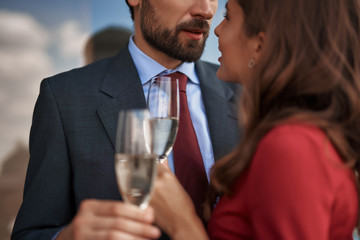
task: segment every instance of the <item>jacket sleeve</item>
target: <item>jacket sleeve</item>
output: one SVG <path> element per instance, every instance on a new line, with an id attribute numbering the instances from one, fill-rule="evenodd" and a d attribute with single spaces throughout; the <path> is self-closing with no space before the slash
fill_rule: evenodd
<path id="1" fill-rule="evenodd" d="M 66 138 L 62 123 L 61 114 L 51 88 L 49 79 L 46 79 L 41 82 L 40 92 L 35 106 L 32 125 L 30 133 L 30 158 L 26 177 L 23 200 L 13 230 L 11 239 L 50 239 L 66 225 L 69 223 L 75 214 L 75 210 L 72 183 L 72 173 Z"/>

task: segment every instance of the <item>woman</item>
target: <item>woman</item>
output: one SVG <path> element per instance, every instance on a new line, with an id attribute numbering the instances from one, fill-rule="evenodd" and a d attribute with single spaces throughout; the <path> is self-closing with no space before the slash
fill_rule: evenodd
<path id="1" fill-rule="evenodd" d="M 222 53 L 218 75 L 221 80 L 241 83 L 244 88 L 242 103 L 243 125 L 246 131 L 245 137 L 236 150 L 214 165 L 211 175 L 211 183 L 207 205 L 208 235 L 212 239 L 352 239 L 352 232 L 358 221 L 358 197 L 355 173 L 359 168 L 360 152 L 360 6 L 359 0 L 303 0 L 299 1 L 279 0 L 229 0 L 224 21 L 214 30 L 219 39 L 219 49 Z M 190 201 L 172 174 L 161 166 L 151 206 L 155 208 L 156 223 L 174 239 L 208 239 L 207 234 Z"/>

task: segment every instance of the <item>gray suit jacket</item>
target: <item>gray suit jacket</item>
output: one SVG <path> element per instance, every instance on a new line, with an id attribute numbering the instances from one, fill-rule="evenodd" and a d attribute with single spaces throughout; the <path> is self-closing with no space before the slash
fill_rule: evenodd
<path id="1" fill-rule="evenodd" d="M 115 178 L 114 167 L 114 146 L 117 117 L 120 109 L 145 108 L 146 104 L 142 86 L 136 68 L 129 53 L 126 48 L 116 56 L 95 63 L 90 65 L 51 77 L 42 81 L 40 92 L 34 111 L 33 120 L 30 136 L 30 160 L 25 184 L 24 197 L 13 231 L 12 239 L 50 239 L 74 217 L 81 201 L 88 198 L 107 199 L 121 199 Z M 233 86 L 216 79 L 217 66 L 200 61 L 196 65 L 196 70 L 201 83 L 201 89 L 206 111 L 215 158 L 219 158 L 232 149 L 237 142 L 239 137 L 235 96 Z"/>

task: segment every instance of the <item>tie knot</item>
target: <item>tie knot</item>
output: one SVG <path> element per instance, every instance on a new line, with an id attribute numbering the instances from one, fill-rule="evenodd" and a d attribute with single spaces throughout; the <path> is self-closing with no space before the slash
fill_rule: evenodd
<path id="1" fill-rule="evenodd" d="M 187 76 L 179 72 L 176 72 L 169 74 L 166 76 L 177 78 L 179 82 L 179 91 L 186 92 L 186 88 L 187 78 L 188 80 Z"/>

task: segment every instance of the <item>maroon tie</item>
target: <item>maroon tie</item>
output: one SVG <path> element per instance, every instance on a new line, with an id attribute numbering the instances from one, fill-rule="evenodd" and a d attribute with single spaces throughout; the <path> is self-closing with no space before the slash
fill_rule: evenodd
<path id="1" fill-rule="evenodd" d="M 196 135 L 192 123 L 188 107 L 186 91 L 187 76 L 178 72 L 176 72 L 169 75 L 173 77 L 178 78 L 179 82 L 180 98 L 180 115 L 178 131 L 175 143 L 173 149 L 175 172 L 176 175 L 179 180 L 192 199 L 198 215 L 203 219 L 203 206 L 208 186 L 208 181 L 206 175 L 203 161 Z"/>

